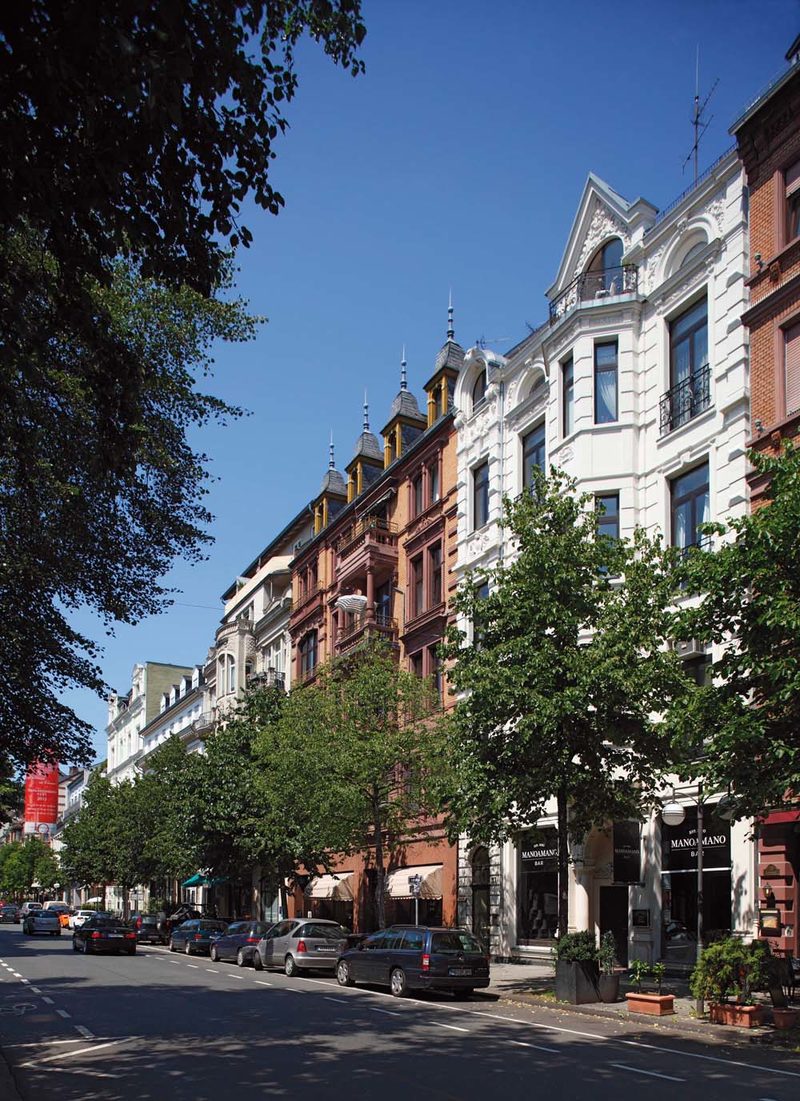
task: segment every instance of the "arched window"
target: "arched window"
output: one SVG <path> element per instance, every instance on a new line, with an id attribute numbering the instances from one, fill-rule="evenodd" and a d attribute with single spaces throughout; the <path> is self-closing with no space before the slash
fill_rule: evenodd
<path id="1" fill-rule="evenodd" d="M 593 298 L 599 293 L 610 295 L 620 293 L 624 290 L 622 260 L 624 248 L 621 238 L 612 238 L 598 249 L 588 267 L 583 298 Z"/>
<path id="2" fill-rule="evenodd" d="M 486 371 L 484 368 L 478 375 L 473 385 L 471 397 L 472 399 L 472 410 L 475 411 L 486 401 L 487 378 Z"/>

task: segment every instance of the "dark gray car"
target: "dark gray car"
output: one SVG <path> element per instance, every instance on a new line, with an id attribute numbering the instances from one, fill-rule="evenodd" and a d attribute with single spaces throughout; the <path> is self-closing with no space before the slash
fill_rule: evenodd
<path id="1" fill-rule="evenodd" d="M 210 946 L 210 958 L 215 962 L 222 960 L 235 960 L 239 966 L 245 966 L 252 962 L 253 955 L 259 942 L 271 927 L 273 923 L 249 920 L 244 920 L 230 924 L 225 933 Z"/>
<path id="2" fill-rule="evenodd" d="M 307 970 L 334 970 L 339 956 L 346 946 L 347 931 L 335 921 L 320 919 L 288 919 L 271 927 L 257 945 L 252 960 L 257 971 L 263 968 L 282 968 L 288 977 Z"/>
<path id="3" fill-rule="evenodd" d="M 401 997 L 411 990 L 429 991 L 433 990 L 450 991 L 456 996 L 467 997 L 477 988 L 489 986 L 489 960 L 482 947 L 472 934 L 465 929 L 412 926 L 394 926 L 370 936 L 355 947 L 342 952 L 337 963 L 337 979 L 340 985 L 350 986 L 357 982 L 388 986 L 395 996 Z"/>

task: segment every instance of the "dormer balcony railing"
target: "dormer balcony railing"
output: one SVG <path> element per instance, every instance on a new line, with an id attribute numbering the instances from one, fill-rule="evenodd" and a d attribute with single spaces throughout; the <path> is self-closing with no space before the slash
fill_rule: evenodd
<path id="1" fill-rule="evenodd" d="M 636 294 L 638 289 L 638 270 L 636 266 L 628 264 L 602 270 L 582 272 L 549 304 L 550 320 L 553 324 L 579 304 L 601 303 L 607 299 L 623 295 Z"/>
<path id="2" fill-rule="evenodd" d="M 660 402 L 660 431 L 661 437 L 668 434 L 708 409 L 711 405 L 710 386 L 710 366 L 706 363 L 688 377 L 677 384 L 665 393 Z"/>
<path id="3" fill-rule="evenodd" d="M 340 538 L 336 547 L 337 553 L 340 559 L 352 554 L 355 550 L 368 540 L 381 546 L 393 548 L 397 546 L 397 529 L 395 525 L 381 517 L 371 516 L 364 516 L 354 522 Z"/>

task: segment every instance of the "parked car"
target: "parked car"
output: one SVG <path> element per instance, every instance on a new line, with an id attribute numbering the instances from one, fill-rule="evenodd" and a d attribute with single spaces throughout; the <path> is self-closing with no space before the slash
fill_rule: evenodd
<path id="1" fill-rule="evenodd" d="M 43 909 L 42 904 L 37 902 L 27 901 L 22 904 L 21 913 L 23 919 L 30 913 Z"/>
<path id="2" fill-rule="evenodd" d="M 288 919 L 273 925 L 260 940 L 253 955 L 253 964 L 257 971 L 266 968 L 282 968 L 287 976 L 293 976 L 303 970 L 334 970 L 338 958 L 346 947 L 347 930 L 334 921 L 321 919 Z"/>
<path id="3" fill-rule="evenodd" d="M 336 964 L 337 981 L 343 986 L 350 986 L 357 982 L 387 986 L 395 996 L 401 997 L 411 990 L 451 991 L 456 996 L 467 997 L 477 988 L 489 986 L 489 960 L 477 939 L 465 929 L 397 925 L 373 934 L 358 945 L 341 953 Z"/>
<path id="4" fill-rule="evenodd" d="M 131 915 L 130 923 L 137 937 L 137 943 L 162 944 L 162 939 L 159 927 L 159 914 L 154 914 L 135 913 Z"/>
<path id="5" fill-rule="evenodd" d="M 69 911 L 70 909 L 69 905 L 65 902 L 61 900 L 51 900 L 44 903 L 43 909 L 47 911 L 54 911 L 56 912 Z"/>
<path id="6" fill-rule="evenodd" d="M 86 953 L 105 952 L 125 953 L 131 955 L 135 953 L 137 940 L 135 932 L 126 924 L 106 914 L 94 914 L 73 931 L 72 943 L 73 951 Z"/>
<path id="7" fill-rule="evenodd" d="M 253 957 L 257 944 L 272 926 L 272 923 L 258 921 L 246 920 L 231 923 L 224 934 L 212 943 L 210 949 L 211 959 L 215 962 L 222 960 L 235 960 L 240 967 L 252 963 Z"/>
<path id="8" fill-rule="evenodd" d="M 19 923 L 21 919 L 20 909 L 15 904 L 6 903 L 0 909 L 0 923 Z"/>
<path id="9" fill-rule="evenodd" d="M 183 923 L 171 932 L 169 945 L 170 951 L 183 950 L 187 955 L 198 954 L 208 954 L 213 941 L 225 933 L 227 926 L 225 922 L 217 920 L 195 918 Z"/>
<path id="10" fill-rule="evenodd" d="M 198 910 L 191 907 L 187 904 L 180 904 L 167 914 L 162 913 L 159 917 L 159 922 L 158 926 L 162 942 L 166 946 L 170 941 L 172 930 L 178 927 L 187 920 L 203 918 L 203 914 Z"/>
<path id="11" fill-rule="evenodd" d="M 22 931 L 25 935 L 33 935 L 37 933 L 47 933 L 52 936 L 61 936 L 61 925 L 57 913 L 40 909 L 31 911 L 23 919 Z"/>
<path id="12" fill-rule="evenodd" d="M 72 929 L 79 929 L 85 922 L 95 916 L 103 916 L 109 918 L 113 916 L 107 911 L 99 911 L 87 909 L 78 909 L 72 917 Z"/>

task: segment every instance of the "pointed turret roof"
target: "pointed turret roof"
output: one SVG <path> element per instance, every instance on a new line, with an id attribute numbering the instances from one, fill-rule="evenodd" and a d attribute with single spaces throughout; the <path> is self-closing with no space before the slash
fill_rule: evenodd
<path id="1" fill-rule="evenodd" d="M 383 452 L 375 435 L 370 431 L 369 416 L 369 409 L 366 392 L 363 409 L 363 421 L 362 432 L 356 443 L 354 458 L 365 457 L 383 462 Z"/>
<path id="2" fill-rule="evenodd" d="M 340 494 L 346 496 L 347 491 L 345 481 L 342 475 L 335 467 L 333 435 L 331 433 L 331 438 L 329 448 L 329 464 L 321 485 L 320 494 L 329 493 Z"/>
<path id="3" fill-rule="evenodd" d="M 407 388 L 407 365 L 405 355 L 405 347 L 403 347 L 401 363 L 401 375 L 400 390 L 393 400 L 390 410 L 389 422 L 399 415 L 414 419 L 423 420 L 425 419 L 420 411 L 416 397 Z"/>

